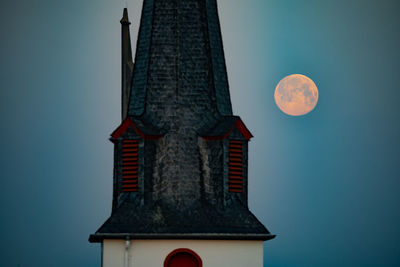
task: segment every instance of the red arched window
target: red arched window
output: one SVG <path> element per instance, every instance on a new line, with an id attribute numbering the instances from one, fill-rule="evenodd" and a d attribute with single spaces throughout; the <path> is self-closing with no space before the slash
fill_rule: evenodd
<path id="1" fill-rule="evenodd" d="M 182 249 L 177 249 L 171 252 L 166 258 L 164 262 L 164 267 L 202 267 L 202 262 L 200 257 L 193 251 L 189 249 L 185 249 L 181 248 Z"/>

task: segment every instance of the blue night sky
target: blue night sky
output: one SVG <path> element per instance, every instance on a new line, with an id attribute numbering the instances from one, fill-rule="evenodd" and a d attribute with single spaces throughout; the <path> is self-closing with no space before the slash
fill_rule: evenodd
<path id="1" fill-rule="evenodd" d="M 357 266 L 363 265 L 400 266 L 400 155 L 400 74 L 400 2 L 396 0 L 303 0 L 218 0 L 234 113 L 240 115 L 255 137 L 250 145 L 249 192 L 250 208 L 277 238 L 265 243 L 264 256 L 265 266 Z M 94 0 L 1 0 L 0 5 L 0 124 L 0 252 L 1 266 L 9 267 L 64 266 L 100 267 L 100 245 L 87 243 L 88 236 L 100 226 L 110 214 L 112 191 L 112 145 L 107 139 L 120 122 L 120 21 L 124 1 Z M 320 99 L 315 110 L 303 117 L 291 117 L 281 112 L 274 103 L 274 89 L 281 78 L 294 73 L 304 74 L 313 79 L 319 89 Z M 141 0 L 128 0 L 133 44 L 136 40 L 141 4 Z"/>

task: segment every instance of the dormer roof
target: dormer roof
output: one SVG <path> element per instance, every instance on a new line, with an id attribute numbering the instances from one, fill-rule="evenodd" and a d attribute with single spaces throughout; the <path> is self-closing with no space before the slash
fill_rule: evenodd
<path id="1" fill-rule="evenodd" d="M 217 122 L 214 126 L 208 129 L 201 129 L 198 134 L 206 140 L 221 140 L 225 139 L 233 132 L 235 128 L 239 131 L 245 140 L 250 140 L 253 136 L 247 128 L 239 116 L 224 116 L 221 120 Z"/>
<path id="2" fill-rule="evenodd" d="M 117 139 L 121 137 L 128 129 L 130 127 L 140 136 L 144 139 L 152 139 L 152 140 L 161 138 L 163 136 L 163 132 L 160 130 L 150 125 L 145 123 L 138 117 L 127 117 L 121 124 L 111 135 L 111 139 Z"/>

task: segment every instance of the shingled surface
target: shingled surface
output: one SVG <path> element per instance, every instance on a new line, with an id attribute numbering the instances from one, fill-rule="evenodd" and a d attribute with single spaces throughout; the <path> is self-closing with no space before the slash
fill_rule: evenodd
<path id="1" fill-rule="evenodd" d="M 129 100 L 123 97 L 123 104 L 127 101 L 128 117 L 112 135 L 115 146 L 114 155 L 113 209 L 110 217 L 97 232 L 90 237 L 90 242 L 100 242 L 106 238 L 155 238 L 238 239 L 267 240 L 274 237 L 257 219 L 248 209 L 247 142 L 252 136 L 238 116 L 233 117 L 220 28 L 216 0 L 144 0 L 140 27 L 132 79 L 124 84 L 132 83 Z M 230 164 L 229 139 L 241 140 L 240 168 L 236 168 L 241 190 L 230 191 L 229 169 L 233 168 Z M 134 183 L 135 190 L 129 191 L 123 189 L 123 173 L 127 168 L 124 162 L 137 161 L 133 175 L 127 183 Z M 123 141 L 136 139 L 135 160 L 123 160 L 124 150 Z M 124 15 L 123 31 L 127 26 L 127 14 Z M 130 43 L 125 40 L 126 46 L 130 47 Z"/>
<path id="2" fill-rule="evenodd" d="M 274 237 L 268 231 L 247 208 L 241 205 L 233 205 L 223 210 L 216 209 L 211 205 L 200 205 L 184 212 L 175 209 L 161 203 L 156 203 L 150 206 L 141 206 L 126 201 L 104 224 L 96 233 L 90 237 L 92 242 L 100 241 L 105 238 L 120 237 L 126 237 L 143 239 L 164 238 L 229 239 L 266 240 L 270 239 Z"/>
<path id="3" fill-rule="evenodd" d="M 219 22 L 216 0 L 144 0 L 136 55 L 129 113 L 132 116 L 154 111 L 153 109 L 149 110 L 149 104 L 154 103 L 152 96 L 156 95 L 159 101 L 156 110 L 165 111 L 167 102 L 163 101 L 163 97 L 178 101 L 185 101 L 184 96 L 190 96 L 195 98 L 190 101 L 198 106 L 203 105 L 208 105 L 212 102 L 215 106 L 210 109 L 211 113 L 217 111 L 222 115 L 231 115 L 232 112 L 226 68 Z M 211 101 L 195 101 L 197 97 L 211 97 Z M 199 92 L 206 90 L 206 94 Z"/>

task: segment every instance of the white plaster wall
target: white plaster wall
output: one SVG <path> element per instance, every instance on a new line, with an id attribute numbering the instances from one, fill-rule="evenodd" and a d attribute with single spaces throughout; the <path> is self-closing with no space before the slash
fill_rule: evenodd
<path id="1" fill-rule="evenodd" d="M 202 260 L 204 267 L 263 267 L 263 241 L 233 241 L 217 240 L 131 240 L 131 245 L 129 253 L 129 267 L 163 267 L 164 261 L 168 254 L 174 250 L 180 248 L 185 248 L 190 249 L 197 253 Z M 103 255 L 103 267 L 124 267 L 125 240 L 104 240 Z"/>

